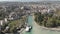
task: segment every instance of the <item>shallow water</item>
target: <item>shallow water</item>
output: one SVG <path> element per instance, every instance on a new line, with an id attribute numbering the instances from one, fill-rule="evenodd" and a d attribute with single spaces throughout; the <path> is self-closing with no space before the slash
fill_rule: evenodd
<path id="1" fill-rule="evenodd" d="M 32 26 L 33 27 L 31 31 L 32 32 L 25 32 L 22 34 L 60 34 L 60 32 L 56 31 L 47 30 L 40 28 L 42 27 L 37 26 L 33 23 L 34 21 L 33 17 L 32 16 L 28 16 L 28 24 Z"/>

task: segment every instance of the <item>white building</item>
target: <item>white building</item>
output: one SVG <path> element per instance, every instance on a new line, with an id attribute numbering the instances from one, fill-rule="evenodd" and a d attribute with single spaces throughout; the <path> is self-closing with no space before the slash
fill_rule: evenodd
<path id="1" fill-rule="evenodd" d="M 48 9 L 47 13 L 51 13 L 55 11 L 52 9 Z"/>
<path id="2" fill-rule="evenodd" d="M 4 20 L 7 24 L 8 21 L 6 17 Z"/>
<path id="3" fill-rule="evenodd" d="M 5 20 L 0 20 L 0 25 L 3 25 L 4 21 Z"/>
<path id="4" fill-rule="evenodd" d="M 8 20 L 13 20 L 13 17 L 9 17 Z"/>
<path id="5" fill-rule="evenodd" d="M 21 10 L 25 8 L 23 7 L 21 7 Z"/>
<path id="6" fill-rule="evenodd" d="M 4 20 L 0 20 L 0 25 L 3 25 L 8 23 L 8 21 L 6 17 Z"/>
<path id="7" fill-rule="evenodd" d="M 7 31 L 9 28 L 9 26 L 7 26 L 6 29 Z"/>
<path id="8" fill-rule="evenodd" d="M 44 10 L 41 10 L 42 15 L 43 14 L 47 12 L 49 10 L 45 9 L 42 9 Z"/>

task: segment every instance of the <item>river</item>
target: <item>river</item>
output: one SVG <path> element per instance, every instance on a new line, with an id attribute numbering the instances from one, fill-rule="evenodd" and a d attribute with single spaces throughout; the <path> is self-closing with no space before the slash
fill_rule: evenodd
<path id="1" fill-rule="evenodd" d="M 60 34 L 60 32 L 56 31 L 48 30 L 43 29 L 38 25 L 34 22 L 33 16 L 29 15 L 31 16 L 28 16 L 28 24 L 32 26 L 32 28 L 31 32 L 25 32 L 24 30 L 23 34 Z"/>

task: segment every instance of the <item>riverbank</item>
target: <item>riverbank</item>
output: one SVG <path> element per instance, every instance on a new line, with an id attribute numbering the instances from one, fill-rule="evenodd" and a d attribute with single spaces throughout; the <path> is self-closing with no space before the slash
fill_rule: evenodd
<path id="1" fill-rule="evenodd" d="M 38 25 L 35 21 L 33 22 L 37 25 L 35 26 L 38 26 L 43 29 L 46 30 L 57 31 L 59 31 L 60 33 L 60 28 L 49 28 L 42 26 Z M 33 18 L 34 20 L 34 16 L 33 14 Z"/>
<path id="2" fill-rule="evenodd" d="M 23 30 L 22 34 L 60 34 L 60 32 L 59 31 L 55 31 L 48 29 L 43 28 L 43 26 L 38 25 L 34 20 L 33 14 L 32 17 L 30 14 L 28 17 L 28 24 L 32 26 L 32 28 L 31 32 L 26 32 L 24 28 L 24 32 Z"/>

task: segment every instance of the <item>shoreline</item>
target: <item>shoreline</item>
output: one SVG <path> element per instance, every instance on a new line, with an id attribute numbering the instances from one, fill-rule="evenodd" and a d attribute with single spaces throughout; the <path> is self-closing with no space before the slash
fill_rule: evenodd
<path id="1" fill-rule="evenodd" d="M 41 28 L 45 30 L 57 31 L 59 31 L 60 33 L 60 28 L 49 28 L 42 26 L 38 25 L 35 21 L 33 22 L 35 23 Z M 34 19 L 34 15 L 33 14 L 33 19 Z"/>
<path id="2" fill-rule="evenodd" d="M 59 31 L 60 33 L 60 28 L 49 28 L 42 26 L 39 27 L 45 30 L 55 31 Z"/>

